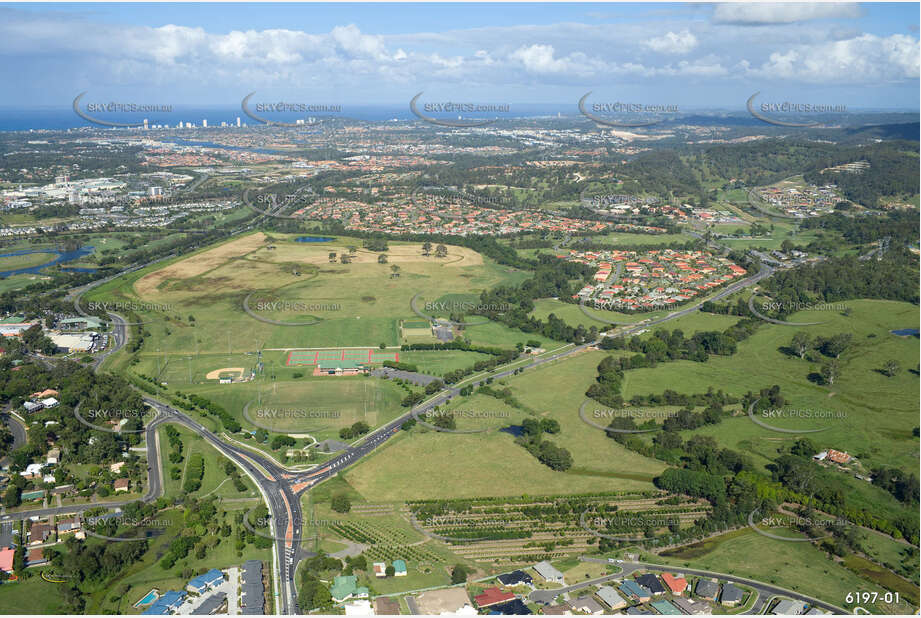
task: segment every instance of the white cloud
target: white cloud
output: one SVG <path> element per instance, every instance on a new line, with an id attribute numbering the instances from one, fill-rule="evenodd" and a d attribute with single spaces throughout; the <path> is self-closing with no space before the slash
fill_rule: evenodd
<path id="1" fill-rule="evenodd" d="M 921 76 L 921 65 L 919 61 L 921 50 L 918 40 L 910 36 L 898 34 L 885 37 L 866 34 L 851 39 L 800 47 L 770 54 L 768 60 L 752 72 L 759 77 L 818 83 L 836 83 L 865 84 L 917 79 Z"/>
<path id="2" fill-rule="evenodd" d="M 713 21 L 717 23 L 740 25 L 753 25 L 786 24 L 816 19 L 835 18 L 855 18 L 860 16 L 860 9 L 856 3 L 774 3 L 768 4 L 739 2 L 716 5 L 713 14 Z"/>
<path id="3" fill-rule="evenodd" d="M 676 33 L 671 31 L 659 37 L 654 37 L 643 42 L 643 44 L 654 51 L 667 54 L 687 54 L 698 46 L 698 41 L 696 36 L 686 29 Z"/>

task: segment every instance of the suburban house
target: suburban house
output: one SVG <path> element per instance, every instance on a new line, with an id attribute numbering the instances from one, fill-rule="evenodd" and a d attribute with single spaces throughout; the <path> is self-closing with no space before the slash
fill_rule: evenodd
<path id="1" fill-rule="evenodd" d="M 70 518 L 60 520 L 57 524 L 57 529 L 59 536 L 64 534 L 75 533 L 81 531 L 81 521 L 79 517 L 75 516 Z"/>
<path id="2" fill-rule="evenodd" d="M 549 561 L 543 561 L 534 565 L 534 569 L 541 577 L 547 581 L 563 584 L 565 583 L 563 574 L 557 569 L 551 565 Z"/>
<path id="3" fill-rule="evenodd" d="M 224 582 L 223 574 L 220 570 L 212 568 L 204 574 L 198 576 L 190 580 L 185 587 L 187 591 L 202 594 Z"/>
<path id="4" fill-rule="evenodd" d="M 628 605 L 627 601 L 619 595 L 613 587 L 609 586 L 603 586 L 596 593 L 597 597 L 609 607 L 613 610 L 616 610 L 624 607 Z"/>
<path id="5" fill-rule="evenodd" d="M 113 481 L 114 492 L 128 492 L 130 485 L 130 480 L 126 478 L 120 478 Z"/>
<path id="6" fill-rule="evenodd" d="M 386 563 L 382 562 L 375 562 L 372 566 L 373 572 L 375 576 L 381 578 L 386 577 Z"/>
<path id="7" fill-rule="evenodd" d="M 61 452 L 59 448 L 52 448 L 47 452 L 46 457 L 46 463 L 50 465 L 59 464 L 61 456 Z"/>
<path id="8" fill-rule="evenodd" d="M 492 606 L 489 614 L 510 615 L 514 616 L 529 615 L 533 613 L 521 599 L 516 598 L 507 602 Z"/>
<path id="9" fill-rule="evenodd" d="M 802 615 L 805 609 L 805 604 L 801 602 L 785 599 L 778 602 L 770 612 L 773 615 Z"/>
<path id="10" fill-rule="evenodd" d="M 13 562 L 15 550 L 11 548 L 2 548 L 0 551 L 0 570 L 9 573 L 13 573 Z"/>
<path id="11" fill-rule="evenodd" d="M 39 392 L 32 393 L 29 397 L 29 399 L 41 399 L 49 397 L 58 397 L 59 393 L 57 390 L 49 388 Z"/>
<path id="12" fill-rule="evenodd" d="M 25 557 L 25 562 L 27 567 L 39 566 L 48 562 L 43 553 L 43 547 L 34 547 L 29 550 Z"/>
<path id="13" fill-rule="evenodd" d="M 650 600 L 652 595 L 649 590 L 632 580 L 625 580 L 620 588 L 620 593 L 631 599 L 641 602 L 646 602 Z"/>
<path id="14" fill-rule="evenodd" d="M 604 609 L 602 605 L 590 596 L 585 596 L 569 602 L 573 610 L 578 611 L 592 615 L 599 615 L 604 613 Z"/>
<path id="15" fill-rule="evenodd" d="M 687 580 L 681 577 L 676 577 L 669 573 L 663 573 L 661 576 L 662 580 L 668 588 L 671 593 L 675 595 L 682 595 L 687 588 Z"/>
<path id="16" fill-rule="evenodd" d="M 479 608 L 483 608 L 488 607 L 509 601 L 516 598 L 513 593 L 505 592 L 496 587 L 491 587 L 486 589 L 480 594 L 474 597 L 474 601 Z"/>
<path id="17" fill-rule="evenodd" d="M 363 616 L 374 615 L 374 612 L 371 606 L 371 602 L 366 599 L 359 599 L 343 604 L 344 612 L 346 616 Z"/>
<path id="18" fill-rule="evenodd" d="M 694 591 L 697 596 L 703 598 L 713 601 L 715 601 L 719 592 L 719 586 L 718 582 L 706 579 L 699 579 Z"/>
<path id="19" fill-rule="evenodd" d="M 644 574 L 636 577 L 637 583 L 650 591 L 654 595 L 659 595 L 664 593 L 665 589 L 660 582 L 658 577 L 654 574 Z"/>
<path id="20" fill-rule="evenodd" d="M 406 576 L 408 572 L 406 562 L 401 559 L 397 559 L 393 561 L 394 575 L 398 577 L 402 576 Z"/>
<path id="21" fill-rule="evenodd" d="M 741 602 L 744 596 L 744 592 L 732 583 L 727 583 L 722 587 L 722 591 L 720 597 L 720 603 L 725 606 L 732 607 L 736 606 L 737 604 Z"/>
<path id="22" fill-rule="evenodd" d="M 650 603 L 650 606 L 654 609 L 661 615 L 683 615 L 682 610 L 669 601 L 664 599 Z"/>
<path id="23" fill-rule="evenodd" d="M 36 522 L 31 525 L 29 535 L 29 545 L 44 543 L 53 532 L 53 528 L 51 524 L 42 522 Z"/>
<path id="24" fill-rule="evenodd" d="M 242 565 L 241 576 L 241 586 L 242 592 L 241 601 L 242 613 L 246 615 L 262 615 L 265 611 L 264 607 L 265 603 L 264 588 L 262 578 L 262 572 L 263 566 L 261 560 L 248 560 Z"/>
<path id="25" fill-rule="evenodd" d="M 161 596 L 149 607 L 141 614 L 148 615 L 169 615 L 181 606 L 187 594 L 185 591 L 177 591 L 169 590 Z"/>
<path id="26" fill-rule="evenodd" d="M 520 569 L 513 572 L 499 575 L 497 579 L 503 586 L 531 585 L 533 581 L 532 577 Z"/>
<path id="27" fill-rule="evenodd" d="M 33 413 L 43 409 L 45 407 L 41 403 L 37 402 L 30 401 L 26 401 L 23 403 L 23 407 L 27 413 Z"/>
<path id="28" fill-rule="evenodd" d="M 681 609 L 686 615 L 698 615 L 711 614 L 712 612 L 708 603 L 692 600 L 682 597 L 680 597 L 672 600 L 672 603 Z"/>
<path id="29" fill-rule="evenodd" d="M 351 576 L 335 576 L 333 585 L 330 589 L 331 596 L 335 602 L 340 603 L 352 598 L 367 598 L 369 593 L 367 587 L 357 587 L 357 577 L 353 575 Z"/>

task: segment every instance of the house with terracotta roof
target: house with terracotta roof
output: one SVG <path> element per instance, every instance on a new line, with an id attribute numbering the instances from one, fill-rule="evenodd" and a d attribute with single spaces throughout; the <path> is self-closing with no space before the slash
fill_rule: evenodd
<path id="1" fill-rule="evenodd" d="M 676 577 L 669 573 L 662 573 L 661 578 L 671 593 L 675 595 L 682 595 L 687 588 L 688 584 L 687 579 L 680 577 Z"/>
<path id="2" fill-rule="evenodd" d="M 13 573 L 13 561 L 15 553 L 15 550 L 10 548 L 0 549 L 0 570 L 9 573 Z"/>
<path id="3" fill-rule="evenodd" d="M 474 601 L 479 608 L 483 608 L 509 601 L 516 598 L 515 594 L 508 592 L 504 592 L 497 587 L 491 587 L 484 590 L 482 594 L 474 596 Z"/>

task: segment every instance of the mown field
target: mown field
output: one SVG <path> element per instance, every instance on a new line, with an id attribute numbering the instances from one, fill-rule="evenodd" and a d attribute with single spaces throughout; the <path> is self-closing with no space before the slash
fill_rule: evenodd
<path id="1" fill-rule="evenodd" d="M 220 498 L 254 498 L 252 506 L 262 499 L 249 477 L 241 473 L 241 477 L 247 488 L 244 492 L 237 491 L 229 476 L 225 473 L 224 466 L 227 460 L 202 438 L 190 430 L 176 425 L 171 425 L 179 431 L 183 445 L 183 461 L 174 465 L 167 459 L 171 449 L 164 426 L 158 427 L 159 439 L 163 463 L 163 475 L 164 495 L 168 498 L 181 498 L 187 495 L 202 498 L 213 496 Z M 200 489 L 188 494 L 183 488 L 188 472 L 188 463 L 194 453 L 200 454 L 204 461 L 204 472 Z M 172 479 L 170 469 L 174 466 L 179 468 L 183 471 L 179 479 Z"/>
<path id="2" fill-rule="evenodd" d="M 455 398 L 449 408 L 473 412 L 456 417 L 459 429 L 489 428 L 488 432 L 473 434 L 452 434 L 419 427 L 391 442 L 387 449 L 371 455 L 345 473 L 350 484 L 369 501 L 448 497 L 507 496 L 536 493 L 568 494 L 621 489 L 652 489 L 651 479 L 665 467 L 659 462 L 631 453 L 579 419 L 578 412 L 586 390 L 594 378 L 594 369 L 604 356 L 602 352 L 586 352 L 572 359 L 556 363 L 492 384 L 497 389 L 507 384 L 525 409 L 510 407 L 495 398 L 478 395 L 468 398 Z M 497 430 L 529 415 L 558 419 L 562 432 L 547 438 L 571 452 L 575 463 L 569 472 L 557 472 L 542 464 L 514 441 L 513 435 Z M 426 470 L 426 475 L 417 475 L 419 469 Z"/>

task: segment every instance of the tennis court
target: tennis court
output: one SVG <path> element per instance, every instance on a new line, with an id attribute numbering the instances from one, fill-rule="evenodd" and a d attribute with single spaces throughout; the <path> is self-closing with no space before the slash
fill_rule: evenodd
<path id="1" fill-rule="evenodd" d="M 308 366 L 317 365 L 321 361 L 354 361 L 372 364 L 379 364 L 385 361 L 399 362 L 399 352 L 394 350 L 383 350 L 370 348 L 354 349 L 347 349 L 338 348 L 334 349 L 312 350 L 290 350 L 286 360 L 286 366 Z"/>

